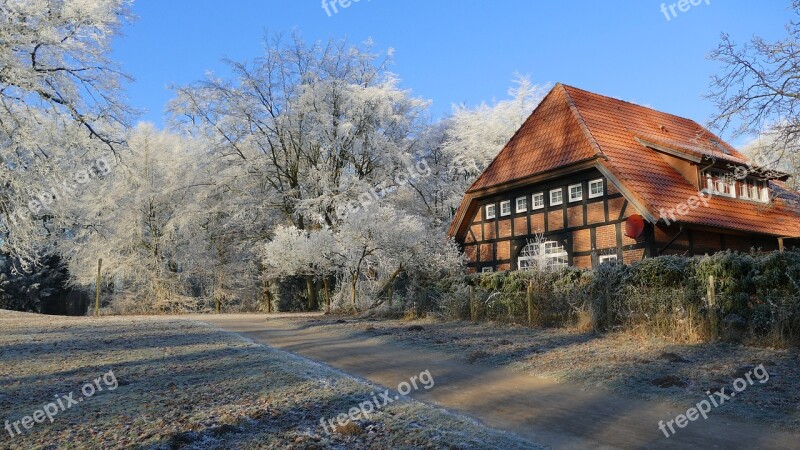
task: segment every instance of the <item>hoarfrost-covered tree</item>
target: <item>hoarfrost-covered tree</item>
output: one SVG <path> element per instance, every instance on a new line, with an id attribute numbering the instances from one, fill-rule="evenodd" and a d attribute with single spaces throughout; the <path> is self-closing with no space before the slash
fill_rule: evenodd
<path id="1" fill-rule="evenodd" d="M 460 171 L 468 177 L 477 177 L 506 144 L 543 98 L 547 91 L 548 86 L 533 84 L 527 76 L 515 75 L 513 82 L 514 86 L 508 90 L 509 99 L 500 101 L 491 106 L 485 103 L 471 109 L 463 105 L 456 106 L 448 125 L 447 136 L 442 145 L 442 150 L 453 162 L 455 171 Z"/>
<path id="2" fill-rule="evenodd" d="M 121 132 L 128 119 L 128 110 L 120 96 L 120 81 L 126 78 L 108 58 L 109 44 L 129 15 L 129 1 L 120 0 L 2 0 L 0 4 L 0 81 L 0 180 L 3 186 L 0 203 L 3 250 L 29 259 L 36 259 L 54 230 L 63 229 L 65 224 L 56 222 L 63 219 L 50 212 L 43 215 L 37 213 L 39 203 L 51 203 L 54 196 L 40 190 L 61 185 L 86 158 L 96 158 L 102 150 L 116 152 L 121 142 Z M 31 209 L 32 215 L 26 213 L 25 209 Z M 45 200 L 37 198 L 44 193 Z M 65 200 L 58 201 L 64 207 Z"/>
<path id="3" fill-rule="evenodd" d="M 414 156 L 415 133 L 422 127 L 421 117 L 427 104 L 400 88 L 398 79 L 387 70 L 392 51 L 384 57 L 372 52 L 370 43 L 354 47 L 341 40 L 308 45 L 296 34 L 287 41 L 278 36 L 269 40 L 264 55 L 250 64 L 229 62 L 234 79 L 211 78 L 179 89 L 170 109 L 179 125 L 193 135 L 207 139 L 218 161 L 220 190 L 232 194 L 225 199 L 247 214 L 227 215 L 227 220 L 254 244 L 270 240 L 275 224 L 291 225 L 300 230 L 312 230 L 327 227 L 337 230 L 350 207 L 364 193 L 394 177 Z M 309 274 L 307 282 L 311 299 L 313 282 Z M 231 221 L 241 219 L 237 226 Z"/>
<path id="4" fill-rule="evenodd" d="M 71 273 L 79 284 L 90 285 L 94 280 L 98 257 L 103 259 L 103 277 L 114 282 L 118 301 L 129 304 L 128 311 L 176 311 L 192 307 L 189 297 L 192 277 L 204 274 L 203 264 L 209 260 L 208 239 L 202 228 L 208 218 L 205 199 L 211 180 L 208 168 L 204 166 L 204 148 L 198 141 L 156 130 L 150 125 L 140 125 L 129 134 L 128 145 L 121 155 L 124 163 L 114 167 L 112 176 L 101 191 L 95 192 L 98 211 L 93 227 L 80 233 L 63 252 L 68 255 Z"/>
<path id="5" fill-rule="evenodd" d="M 296 34 L 287 42 L 278 37 L 271 40 L 263 56 L 251 64 L 228 62 L 235 78 L 231 80 L 213 78 L 179 89 L 171 107 L 176 118 L 193 133 L 211 139 L 217 156 L 227 165 L 241 168 L 235 178 L 249 178 L 254 191 L 262 194 L 263 208 L 281 210 L 285 221 L 300 229 L 323 225 L 335 227 L 337 211 L 377 182 L 390 178 L 413 146 L 412 138 L 426 104 L 398 87 L 398 79 L 385 69 L 389 61 L 372 52 L 368 44 L 356 48 L 338 40 L 307 46 Z"/>
<path id="6" fill-rule="evenodd" d="M 283 277 L 300 275 L 306 277 L 307 282 L 311 281 L 311 285 L 306 287 L 308 292 L 316 292 L 313 282 L 314 278 L 323 278 L 335 275 L 339 269 L 338 262 L 335 258 L 337 254 L 337 243 L 332 231 L 326 228 L 311 231 L 299 229 L 293 226 L 279 226 L 275 229 L 273 238 L 265 245 L 261 254 L 266 277 L 275 280 Z M 314 310 L 318 308 L 316 295 L 312 294 L 308 296 L 307 309 Z"/>

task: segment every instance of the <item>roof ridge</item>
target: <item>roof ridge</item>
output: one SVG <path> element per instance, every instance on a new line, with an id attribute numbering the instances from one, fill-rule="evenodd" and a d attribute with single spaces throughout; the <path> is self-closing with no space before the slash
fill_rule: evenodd
<path id="1" fill-rule="evenodd" d="M 562 85 L 566 88 L 578 91 L 595 96 L 601 97 L 623 103 L 637 107 L 646 109 L 660 114 L 664 114 L 686 120 L 694 121 L 691 119 L 667 112 L 663 111 L 650 107 L 642 105 L 638 103 L 603 94 L 573 86 L 564 84 Z"/>
<path id="2" fill-rule="evenodd" d="M 560 87 L 564 91 L 570 111 L 571 111 L 579 126 L 589 141 L 590 145 L 593 145 L 595 149 L 595 156 L 601 156 L 606 159 L 609 159 L 603 151 L 584 119 L 567 88 L 568 86 L 561 83 L 557 83 L 556 87 Z"/>
<path id="3" fill-rule="evenodd" d="M 703 125 L 699 123 L 694 119 L 682 116 L 630 101 L 615 97 L 591 91 L 577 87 L 560 83 L 568 91 L 571 89 L 577 91 L 593 96 L 599 97 L 632 106 L 637 108 L 641 108 L 659 114 L 676 118 L 690 122 L 696 126 L 701 131 L 706 132 L 723 142 L 722 138 L 717 135 Z M 735 147 L 729 146 L 735 150 Z"/>

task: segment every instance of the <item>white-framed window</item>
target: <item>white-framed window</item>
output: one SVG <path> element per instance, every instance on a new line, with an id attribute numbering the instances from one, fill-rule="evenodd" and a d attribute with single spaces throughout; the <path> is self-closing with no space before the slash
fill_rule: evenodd
<path id="1" fill-rule="evenodd" d="M 745 178 L 739 185 L 739 198 L 767 203 L 769 200 L 769 190 L 767 181 L 748 178 Z"/>
<path id="2" fill-rule="evenodd" d="M 516 199 L 516 211 L 517 213 L 522 212 L 526 212 L 528 208 L 527 207 L 527 197 L 520 197 Z"/>
<path id="3" fill-rule="evenodd" d="M 500 212 L 501 216 L 507 216 L 511 214 L 511 205 L 510 200 L 506 200 L 508 201 L 502 201 L 500 204 Z"/>
<path id="4" fill-rule="evenodd" d="M 747 178 L 739 180 L 731 173 L 722 171 L 711 170 L 704 173 L 705 183 L 705 191 L 715 195 L 723 196 L 767 203 L 769 202 L 769 186 L 768 181 L 751 178 Z"/>
<path id="5" fill-rule="evenodd" d="M 609 263 L 618 261 L 618 257 L 615 253 L 610 255 L 603 255 L 599 256 L 599 264 Z"/>
<path id="6" fill-rule="evenodd" d="M 760 189 L 761 193 L 761 197 L 758 200 L 762 202 L 768 203 L 770 198 L 769 185 L 770 184 L 766 181 L 762 181 L 761 183 L 762 185 Z"/>
<path id="7" fill-rule="evenodd" d="M 532 209 L 535 210 L 544 208 L 544 194 L 545 193 L 541 192 L 540 193 L 536 193 L 532 195 Z"/>
<path id="8" fill-rule="evenodd" d="M 733 174 L 716 171 L 708 171 L 705 176 L 706 180 L 706 189 L 710 192 L 716 195 L 731 197 L 736 197 L 736 181 Z"/>
<path id="9" fill-rule="evenodd" d="M 568 266 L 568 254 L 563 245 L 556 241 L 547 241 L 545 242 L 529 242 L 522 250 L 518 259 L 518 266 L 519 270 L 539 269 L 542 270 L 559 270 Z"/>
<path id="10" fill-rule="evenodd" d="M 484 273 L 489 273 L 493 272 L 493 267 L 489 266 L 484 266 L 486 267 L 482 267 L 481 272 Z"/>
<path id="11" fill-rule="evenodd" d="M 593 180 L 589 182 L 589 198 L 595 198 L 600 197 L 604 195 L 604 190 L 603 179 L 596 179 L 598 180 Z"/>
<path id="12" fill-rule="evenodd" d="M 553 206 L 559 205 L 563 204 L 563 189 L 559 188 L 550 191 L 550 205 Z"/>
<path id="13" fill-rule="evenodd" d="M 485 213 L 486 219 L 494 219 L 496 216 L 496 208 L 494 204 L 489 204 L 491 205 L 486 205 L 485 209 Z"/>
<path id="14" fill-rule="evenodd" d="M 582 184 L 578 184 L 574 185 L 570 185 L 568 189 L 569 189 L 569 202 L 581 201 L 583 198 L 583 193 Z"/>
<path id="15" fill-rule="evenodd" d="M 739 188 L 739 198 L 746 199 L 750 199 L 751 191 L 751 187 L 752 183 L 750 179 L 744 179 L 740 181 Z"/>

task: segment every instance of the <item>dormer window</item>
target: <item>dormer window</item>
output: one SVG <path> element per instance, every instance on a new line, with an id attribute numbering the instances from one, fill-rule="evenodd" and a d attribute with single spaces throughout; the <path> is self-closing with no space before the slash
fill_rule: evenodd
<path id="1" fill-rule="evenodd" d="M 715 195 L 767 203 L 769 200 L 769 191 L 768 182 L 750 177 L 738 180 L 732 173 L 728 173 L 721 171 L 713 170 L 704 173 L 705 185 L 705 191 Z"/>
<path id="2" fill-rule="evenodd" d="M 745 178 L 739 182 L 739 198 L 766 203 L 769 202 L 769 190 L 767 181 L 750 178 Z"/>
<path id="3" fill-rule="evenodd" d="M 734 177 L 732 174 L 719 171 L 709 171 L 705 173 L 706 187 L 707 191 L 715 195 L 731 197 L 736 197 L 736 182 Z"/>

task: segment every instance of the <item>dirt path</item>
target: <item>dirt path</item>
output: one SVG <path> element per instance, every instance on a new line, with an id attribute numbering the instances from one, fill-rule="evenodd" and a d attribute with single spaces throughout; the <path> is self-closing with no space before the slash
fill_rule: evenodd
<path id="1" fill-rule="evenodd" d="M 435 381 L 435 388 L 412 392 L 412 397 L 475 417 L 487 425 L 512 431 L 530 440 L 558 448 L 800 448 L 800 436 L 771 428 L 767 425 L 728 417 L 710 412 L 708 420 L 698 419 L 668 438 L 658 428 L 659 421 L 668 421 L 692 406 L 688 404 L 680 408 L 659 402 L 625 398 L 604 392 L 596 392 L 565 383 L 558 383 L 507 369 L 468 364 L 445 353 L 429 349 L 412 349 L 370 338 L 356 337 L 348 333 L 311 326 L 305 321 L 286 316 L 225 315 L 195 317 L 260 342 L 311 358 L 386 387 L 393 388 L 413 375 L 429 369 Z"/>

